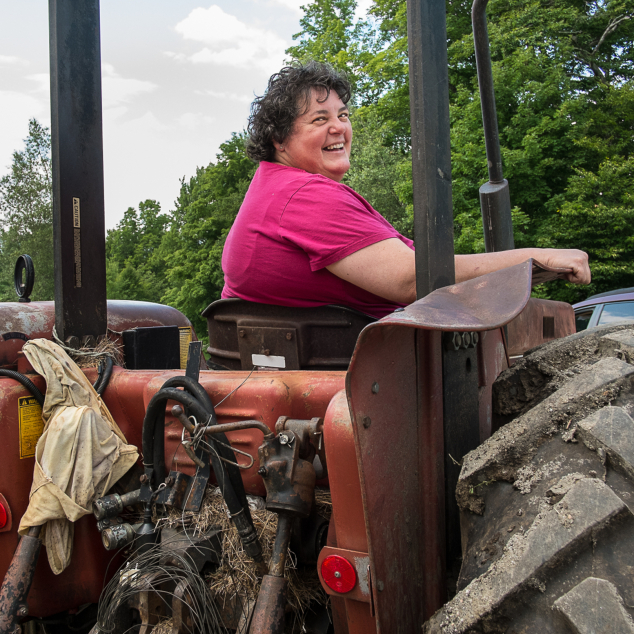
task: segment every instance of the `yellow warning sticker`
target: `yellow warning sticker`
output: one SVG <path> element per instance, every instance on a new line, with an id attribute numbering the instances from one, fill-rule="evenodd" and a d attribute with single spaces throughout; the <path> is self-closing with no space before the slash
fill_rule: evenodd
<path id="1" fill-rule="evenodd" d="M 42 417 L 42 408 L 33 396 L 18 397 L 19 422 L 20 432 L 20 459 L 35 457 L 35 452 L 36 444 L 43 432 L 44 424 Z"/>
<path id="2" fill-rule="evenodd" d="M 189 344 L 192 340 L 192 333 L 190 327 L 179 327 L 180 349 L 180 369 L 186 369 L 187 365 L 188 352 Z"/>

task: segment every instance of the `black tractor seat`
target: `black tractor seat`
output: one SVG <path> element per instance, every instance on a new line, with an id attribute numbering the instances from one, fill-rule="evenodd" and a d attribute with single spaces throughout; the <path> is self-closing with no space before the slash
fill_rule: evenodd
<path id="1" fill-rule="evenodd" d="M 215 301 L 203 311 L 202 316 L 207 319 L 209 340 L 208 352 L 210 356 L 209 366 L 213 369 L 250 370 L 255 366 L 291 370 L 307 369 L 312 370 L 347 370 L 359 334 L 364 327 L 377 319 L 350 308 L 332 305 L 305 308 L 289 307 L 257 303 L 232 298 Z"/>

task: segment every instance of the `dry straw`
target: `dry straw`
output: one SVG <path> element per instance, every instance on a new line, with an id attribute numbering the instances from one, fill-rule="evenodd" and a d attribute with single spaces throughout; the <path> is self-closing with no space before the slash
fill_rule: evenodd
<path id="1" fill-rule="evenodd" d="M 230 609 L 237 604 L 241 606 L 253 605 L 257 598 L 261 581 L 256 574 L 255 565 L 244 551 L 238 534 L 229 517 L 227 509 L 219 489 L 209 487 L 199 513 L 185 515 L 173 510 L 165 517 L 158 520 L 158 526 L 176 527 L 180 526 L 186 528 L 190 534 L 198 535 L 214 527 L 222 532 L 222 557 L 220 566 L 206 578 L 212 595 L 220 609 Z M 327 604 L 327 596 L 322 589 L 314 567 L 298 568 L 293 552 L 289 551 L 285 573 L 288 580 L 288 604 L 293 614 L 291 631 L 302 632 L 307 611 L 312 603 Z M 277 515 L 254 503 L 262 498 L 250 498 L 251 515 L 267 562 L 271 554 L 277 526 Z M 322 489 L 316 489 L 317 512 L 327 518 L 331 515 L 331 505 L 330 492 Z M 169 622 L 163 622 L 160 627 L 154 628 L 154 633 L 169 632 Z"/>

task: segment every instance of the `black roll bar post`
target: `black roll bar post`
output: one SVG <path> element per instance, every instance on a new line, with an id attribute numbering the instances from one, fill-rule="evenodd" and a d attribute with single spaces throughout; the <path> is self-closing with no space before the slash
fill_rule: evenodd
<path id="1" fill-rule="evenodd" d="M 503 176 L 502 164 L 495 99 L 486 15 L 487 0 L 474 0 L 472 7 L 472 21 L 476 61 L 486 147 L 489 181 L 481 186 L 479 191 L 483 223 L 486 251 L 490 252 L 514 249 L 510 196 L 508 182 Z"/>

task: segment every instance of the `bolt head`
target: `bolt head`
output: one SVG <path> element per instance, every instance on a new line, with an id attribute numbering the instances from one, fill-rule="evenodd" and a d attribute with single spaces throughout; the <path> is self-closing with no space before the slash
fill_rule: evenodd
<path id="1" fill-rule="evenodd" d="M 362 419 L 362 423 L 364 428 L 369 428 L 371 424 L 371 418 L 368 416 L 364 416 Z"/>
<path id="2" fill-rule="evenodd" d="M 140 476 L 140 480 L 141 484 L 146 485 L 149 481 L 148 475 L 144 474 Z"/>
<path id="3" fill-rule="evenodd" d="M 379 390 L 379 386 L 378 382 L 374 382 L 371 389 L 372 389 L 372 393 L 377 394 L 378 394 Z"/>
<path id="4" fill-rule="evenodd" d="M 245 330 L 241 329 L 240 331 L 239 329 L 239 335 L 241 338 L 245 337 L 246 333 L 245 334 Z"/>
<path id="5" fill-rule="evenodd" d="M 335 570 L 334 575 L 336 578 L 341 578 L 341 572 L 337 571 L 336 572 Z"/>
<path id="6" fill-rule="evenodd" d="M 28 608 L 29 607 L 25 605 L 21 605 L 18 610 L 17 612 L 18 616 L 23 617 L 27 616 L 29 612 Z"/>
<path id="7" fill-rule="evenodd" d="M 286 335 L 286 339 L 290 341 L 292 338 L 292 334 L 291 332 L 287 332 Z"/>
<path id="8" fill-rule="evenodd" d="M 261 477 L 266 477 L 267 473 L 267 469 L 264 467 L 260 467 L 257 472 Z"/>
<path id="9" fill-rule="evenodd" d="M 280 444 L 285 445 L 289 443 L 289 436 L 285 434 L 280 434 L 279 436 L 279 440 Z"/>

